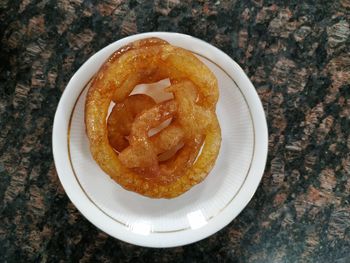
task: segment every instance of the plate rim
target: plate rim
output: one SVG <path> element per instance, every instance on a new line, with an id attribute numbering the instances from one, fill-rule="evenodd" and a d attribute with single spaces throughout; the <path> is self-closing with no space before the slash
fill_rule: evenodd
<path id="1" fill-rule="evenodd" d="M 266 118 L 261 101 L 253 85 L 242 69 L 235 61 L 222 51 L 208 43 L 195 37 L 179 33 L 163 32 L 151 32 L 145 33 L 137 34 L 120 39 L 103 48 L 90 57 L 74 74 L 68 83 L 62 95 L 57 108 L 54 120 L 52 138 L 53 155 L 57 173 L 61 183 L 68 197 L 81 213 L 93 224 L 101 230 L 118 239 L 132 244 L 149 247 L 173 247 L 192 243 L 205 238 L 215 233 L 230 223 L 247 205 L 255 193 L 263 175 L 266 163 L 268 150 L 268 134 Z M 78 80 L 81 84 L 81 78 L 90 79 L 92 75 L 96 73 L 88 70 L 88 65 L 93 64 L 98 57 L 110 54 L 115 50 L 115 45 L 122 46 L 132 41 L 146 37 L 164 37 L 170 39 L 176 39 L 196 44 L 200 47 L 201 51 L 195 51 L 206 57 L 220 67 L 234 80 L 241 91 L 251 112 L 252 121 L 255 131 L 259 126 L 259 132 L 254 133 L 255 147 L 251 167 L 246 179 L 241 186 L 241 190 L 235 198 L 240 198 L 239 207 L 233 207 L 233 210 L 229 209 L 233 202 L 226 207 L 220 214 L 221 220 L 213 220 L 204 227 L 197 229 L 190 229 L 182 233 L 152 233 L 152 235 L 141 235 L 133 232 L 124 227 L 117 226 L 111 227 L 115 222 L 110 220 L 102 211 L 96 211 L 97 207 L 85 196 L 81 196 L 76 187 L 79 183 L 67 166 L 70 161 L 68 157 L 68 147 L 64 147 L 62 140 L 68 141 L 69 136 L 65 133 L 59 131 L 68 129 L 70 116 L 79 95 L 86 85 L 80 85 L 81 89 L 74 88 Z M 219 62 L 216 58 L 222 58 Z M 63 104 L 69 104 L 68 108 Z"/>

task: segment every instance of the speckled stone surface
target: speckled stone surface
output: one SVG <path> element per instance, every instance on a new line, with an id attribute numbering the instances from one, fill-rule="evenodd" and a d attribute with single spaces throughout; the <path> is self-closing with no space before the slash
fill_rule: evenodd
<path id="1" fill-rule="evenodd" d="M 315 1 L 274 1 L 266 0 L 244 1 L 181 1 L 177 0 L 155 1 L 38 0 L 0 0 L 0 227 L 0 262 L 258 262 L 350 262 L 350 0 Z M 99 231 L 81 215 L 67 197 L 59 182 L 53 162 L 51 144 L 52 125 L 55 111 L 62 92 L 73 73 L 94 53 L 108 44 L 128 35 L 148 31 L 177 31 L 196 36 L 220 48 L 240 64 L 254 84 L 265 108 L 269 129 L 269 154 L 264 177 L 253 199 L 242 213 L 225 228 L 209 238 L 187 246 L 169 249 L 151 249 L 134 246 L 114 239 Z"/>

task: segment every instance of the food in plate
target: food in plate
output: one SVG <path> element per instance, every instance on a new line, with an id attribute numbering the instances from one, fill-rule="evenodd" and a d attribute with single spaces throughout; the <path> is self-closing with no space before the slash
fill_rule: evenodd
<path id="1" fill-rule="evenodd" d="M 221 141 L 221 131 L 215 111 L 219 95 L 217 79 L 210 69 L 190 52 L 182 48 L 174 46 L 159 38 L 147 38 L 130 43 L 116 51 L 107 60 L 96 74 L 89 88 L 85 106 L 85 120 L 87 135 L 89 139 L 91 153 L 98 165 L 113 179 L 124 188 L 152 198 L 172 198 L 180 195 L 205 179 L 213 167 L 219 152 Z M 167 78 L 170 80 L 170 85 L 165 90 L 173 95 L 172 99 L 156 103 L 152 98 L 145 94 L 130 95 L 136 85 L 156 82 Z M 159 127 L 166 122 L 170 123 L 152 136 L 151 130 Z M 109 109 L 111 102 L 116 103 L 109 115 Z"/>

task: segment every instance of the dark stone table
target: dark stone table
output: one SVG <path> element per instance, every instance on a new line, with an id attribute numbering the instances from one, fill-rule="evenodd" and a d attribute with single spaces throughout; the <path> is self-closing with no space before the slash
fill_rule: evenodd
<path id="1" fill-rule="evenodd" d="M 0 262 L 136 262 L 346 262 L 350 261 L 350 0 L 300 1 L 244 0 L 194 1 L 170 0 L 166 1 L 74 0 L 0 0 Z M 72 74 L 94 53 L 108 44 L 128 35 L 150 31 L 176 31 L 196 36 L 220 48 L 240 64 L 254 84 L 265 108 L 269 129 L 269 154 L 264 177 L 253 199 L 242 213 L 225 228 L 209 238 L 187 246 L 169 249 L 151 249 L 134 246 L 114 239 L 101 232 L 85 219 L 68 199 L 58 179 L 53 162 L 51 144 L 52 123 L 59 99 Z"/>

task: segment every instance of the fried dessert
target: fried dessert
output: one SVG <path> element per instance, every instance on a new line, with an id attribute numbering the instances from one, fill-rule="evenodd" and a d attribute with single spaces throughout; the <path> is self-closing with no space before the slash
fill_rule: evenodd
<path id="1" fill-rule="evenodd" d="M 213 167 L 219 152 L 221 141 L 221 131 L 215 111 L 219 95 L 217 80 L 215 76 L 206 65 L 199 60 L 194 54 L 182 48 L 174 46 L 159 38 L 147 38 L 130 43 L 114 52 L 102 66 L 96 74 L 89 88 L 85 106 L 85 119 L 86 129 L 92 155 L 97 164 L 113 179 L 125 189 L 153 198 L 173 198 L 182 194 L 198 183 L 204 180 Z M 145 94 L 130 95 L 134 89 L 136 85 L 153 83 L 165 79 L 169 79 L 171 84 L 165 90 L 173 95 L 172 99 L 156 103 L 154 99 Z M 161 128 L 155 135 L 150 132 L 166 122 L 170 123 L 165 127 Z M 108 109 L 112 101 L 115 104 L 110 114 Z"/>

